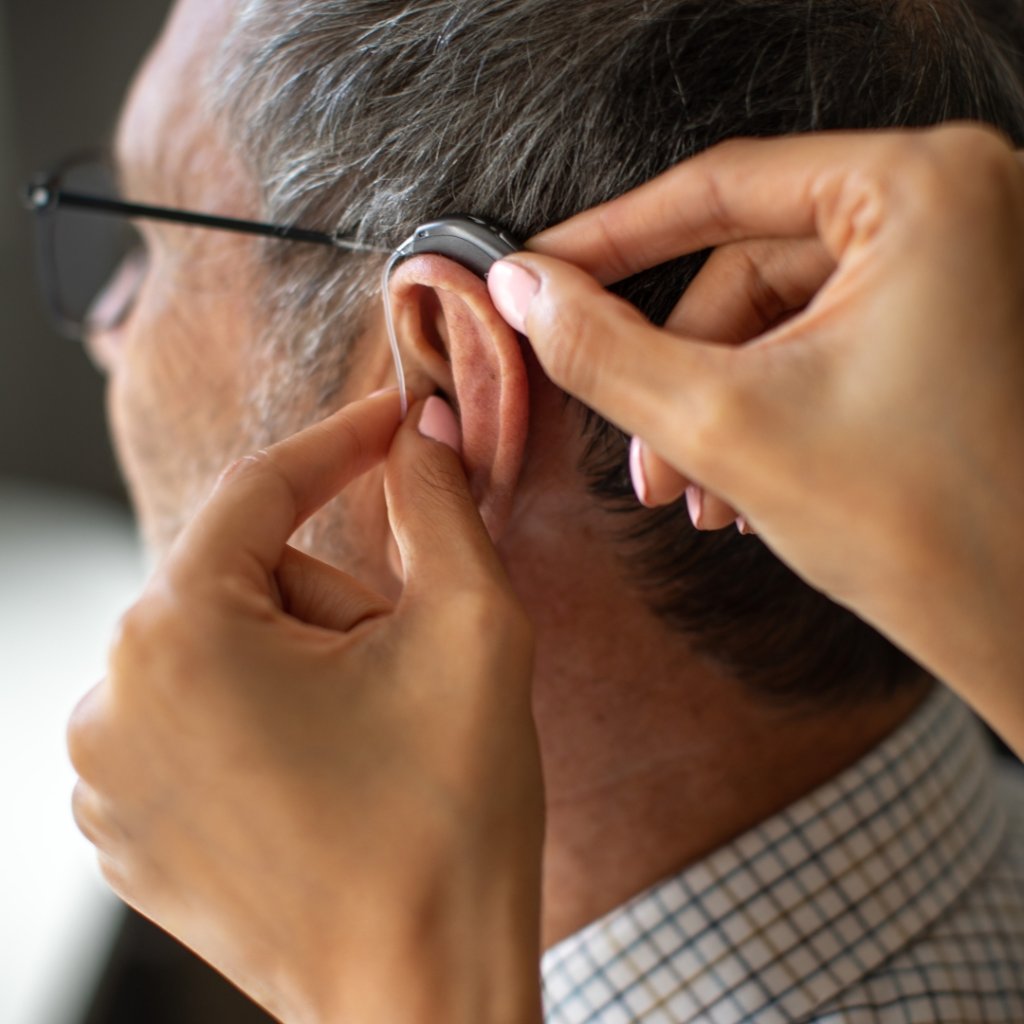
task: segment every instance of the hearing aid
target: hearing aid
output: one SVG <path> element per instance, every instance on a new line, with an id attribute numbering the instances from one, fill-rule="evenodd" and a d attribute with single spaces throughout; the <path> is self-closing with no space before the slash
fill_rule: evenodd
<path id="1" fill-rule="evenodd" d="M 428 253 L 440 255 L 453 260 L 485 280 L 492 264 L 510 254 L 520 250 L 522 246 L 505 230 L 479 217 L 467 215 L 451 215 L 420 225 L 390 256 L 382 276 L 382 290 L 388 336 L 395 367 L 403 418 L 409 410 L 404 370 L 393 318 L 389 287 L 392 272 L 399 262 L 414 255 Z"/>

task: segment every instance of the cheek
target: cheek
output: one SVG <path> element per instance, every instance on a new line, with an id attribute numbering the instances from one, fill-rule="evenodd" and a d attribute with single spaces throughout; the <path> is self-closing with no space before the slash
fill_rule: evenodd
<path id="1" fill-rule="evenodd" d="M 115 445 L 147 541 L 156 548 L 165 548 L 212 486 L 222 467 L 249 449 L 237 428 L 245 401 L 243 342 L 230 304 L 197 306 L 186 311 L 149 302 L 142 302 L 119 340 L 118 361 L 110 382 L 108 408 Z"/>

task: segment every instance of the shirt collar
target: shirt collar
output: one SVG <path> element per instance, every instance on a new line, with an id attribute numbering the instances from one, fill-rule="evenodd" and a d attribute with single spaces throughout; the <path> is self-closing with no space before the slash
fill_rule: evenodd
<path id="1" fill-rule="evenodd" d="M 548 950 L 541 961 L 547 1024 L 703 1022 L 719 1024 L 791 1022 L 805 1017 L 905 946 L 950 906 L 978 874 L 998 846 L 1005 825 L 997 804 L 988 741 L 963 704 L 941 685 L 903 725 L 840 775 L 699 862 L 647 890 Z"/>

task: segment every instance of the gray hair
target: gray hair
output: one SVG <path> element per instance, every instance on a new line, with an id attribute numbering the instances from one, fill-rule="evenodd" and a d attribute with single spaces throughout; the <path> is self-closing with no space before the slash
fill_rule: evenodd
<path id="1" fill-rule="evenodd" d="M 420 221 L 452 211 L 485 215 L 522 237 L 645 181 L 668 166 L 733 135 L 771 135 L 823 129 L 923 125 L 960 117 L 988 121 L 1024 141 L 1024 90 L 1007 55 L 996 47 L 959 0 L 461 0 L 244 0 L 217 72 L 217 90 L 230 135 L 260 186 L 267 218 L 348 233 L 370 244 L 395 245 Z M 598 499 L 623 513 L 623 540 L 644 569 L 637 582 L 664 619 L 698 640 L 698 649 L 759 691 L 785 697 L 879 695 L 913 675 L 917 667 L 877 633 L 800 582 L 758 541 L 731 532 L 697 534 L 679 507 L 651 513 L 631 501 L 623 437 L 598 417 L 581 415 L 590 442 L 583 468 Z M 270 391 L 316 389 L 318 403 L 327 405 L 344 379 L 345 358 L 378 294 L 379 259 L 268 243 L 266 300 L 277 322 L 278 363 L 289 379 L 273 381 Z M 679 260 L 625 282 L 619 290 L 655 321 L 662 321 L 703 262 L 701 256 Z"/>

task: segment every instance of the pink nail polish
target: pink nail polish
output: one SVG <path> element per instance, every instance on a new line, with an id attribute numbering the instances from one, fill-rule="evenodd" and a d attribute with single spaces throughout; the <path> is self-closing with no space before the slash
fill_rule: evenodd
<path id="1" fill-rule="evenodd" d="M 692 522 L 695 528 L 700 529 L 703 512 L 703 491 L 701 487 L 691 484 L 686 489 L 686 498 L 689 514 Z"/>
<path id="2" fill-rule="evenodd" d="M 461 453 L 461 430 L 457 419 L 451 407 L 443 400 L 435 395 L 426 400 L 418 425 L 419 433 L 423 436 L 447 445 L 457 453 Z"/>
<path id="3" fill-rule="evenodd" d="M 646 507 L 650 507 L 649 502 L 649 488 L 643 463 L 643 442 L 639 437 L 635 436 L 631 439 L 629 455 L 629 464 L 632 483 L 638 501 Z"/>
<path id="4" fill-rule="evenodd" d="M 509 325 L 522 334 L 526 334 L 526 320 L 530 304 L 540 289 L 540 283 L 534 275 L 524 268 L 513 262 L 499 261 L 490 268 L 487 278 L 488 289 L 495 306 Z"/>

